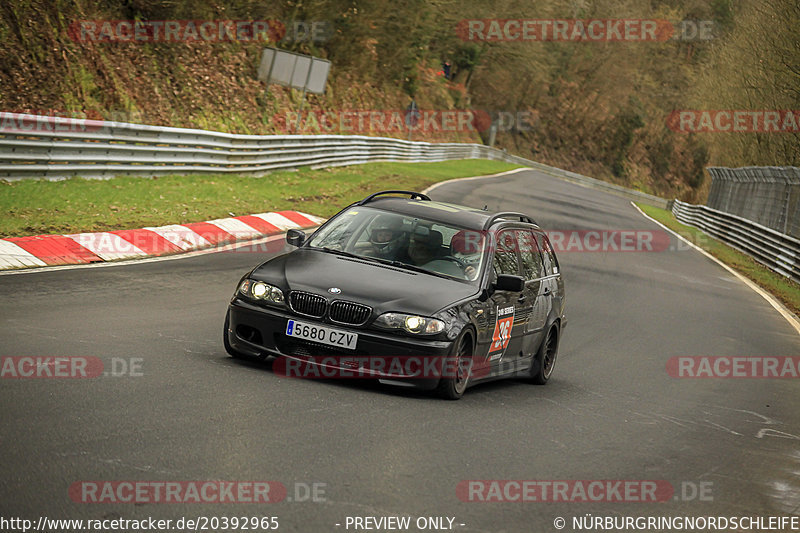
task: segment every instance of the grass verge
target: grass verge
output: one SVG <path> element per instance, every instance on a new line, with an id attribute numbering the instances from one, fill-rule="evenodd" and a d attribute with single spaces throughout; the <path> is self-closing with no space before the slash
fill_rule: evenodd
<path id="1" fill-rule="evenodd" d="M 75 178 L 61 181 L 25 180 L 12 182 L 0 181 L 0 237 L 115 230 L 195 222 L 224 217 L 283 210 L 296 210 L 328 218 L 346 205 L 378 190 L 396 189 L 421 190 L 434 183 L 454 178 L 491 174 L 510 170 L 520 166 L 494 161 L 473 159 L 431 163 L 377 163 L 313 170 L 306 168 L 295 171 L 274 172 L 262 177 L 238 175 L 199 175 L 152 177 L 119 177 L 106 180 Z"/>
<path id="2" fill-rule="evenodd" d="M 637 203 L 637 206 L 649 216 L 671 229 L 724 263 L 751 280 L 774 296 L 796 315 L 800 317 L 800 285 L 785 277 L 772 271 L 749 256 L 708 235 L 697 228 L 685 225 L 676 220 L 670 211 L 647 205 Z"/>

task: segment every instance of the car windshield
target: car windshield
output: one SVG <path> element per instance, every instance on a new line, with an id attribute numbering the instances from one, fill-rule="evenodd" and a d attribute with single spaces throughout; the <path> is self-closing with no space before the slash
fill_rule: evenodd
<path id="1" fill-rule="evenodd" d="M 370 258 L 461 280 L 474 281 L 478 278 L 483 264 L 485 240 L 482 232 L 453 226 L 437 221 L 403 215 L 361 206 L 348 209 L 334 218 L 316 233 L 308 243 L 309 247 L 343 252 L 365 258 Z"/>

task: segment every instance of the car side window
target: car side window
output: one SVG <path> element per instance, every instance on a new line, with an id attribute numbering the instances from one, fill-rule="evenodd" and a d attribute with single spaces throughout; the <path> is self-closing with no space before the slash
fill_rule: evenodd
<path id="1" fill-rule="evenodd" d="M 493 264 L 495 275 L 504 274 L 519 275 L 520 271 L 516 252 L 517 246 L 515 233 L 513 230 L 505 230 L 497 234 L 497 248 L 494 253 Z"/>
<path id="2" fill-rule="evenodd" d="M 519 246 L 520 255 L 526 280 L 532 280 L 542 277 L 543 261 L 539 246 L 531 231 L 527 230 L 515 230 L 516 236 Z"/>
<path id="3" fill-rule="evenodd" d="M 559 265 L 556 257 L 549 240 L 546 235 L 537 233 L 537 240 L 540 241 L 540 246 L 543 252 L 545 275 L 559 274 Z"/>

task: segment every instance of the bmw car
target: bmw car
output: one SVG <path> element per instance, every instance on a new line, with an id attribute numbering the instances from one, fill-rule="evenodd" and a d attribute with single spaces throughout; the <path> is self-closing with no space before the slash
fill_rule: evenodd
<path id="1" fill-rule="evenodd" d="M 235 358 L 276 358 L 273 367 L 289 374 L 316 377 L 363 377 L 387 383 L 433 390 L 446 399 L 459 399 L 469 385 L 507 377 L 525 377 L 535 384 L 546 384 L 554 372 L 561 336 L 566 326 L 564 283 L 558 261 L 545 233 L 529 215 L 513 212 L 496 212 L 434 201 L 425 194 L 408 191 L 380 191 L 348 206 L 310 234 L 290 229 L 285 238 L 294 249 L 256 266 L 242 277 L 230 302 L 225 320 L 223 340 L 226 351 Z"/>

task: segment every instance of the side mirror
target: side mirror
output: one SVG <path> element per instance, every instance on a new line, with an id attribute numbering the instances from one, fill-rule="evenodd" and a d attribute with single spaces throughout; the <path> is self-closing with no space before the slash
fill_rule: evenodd
<path id="1" fill-rule="evenodd" d="M 520 276 L 504 274 L 499 274 L 493 288 L 497 290 L 516 292 L 520 292 L 524 290 L 525 280 Z"/>
<path id="2" fill-rule="evenodd" d="M 289 229 L 286 234 L 286 239 L 287 243 L 291 245 L 296 247 L 300 247 L 305 241 L 306 236 L 304 232 L 300 230 L 294 229 Z"/>

